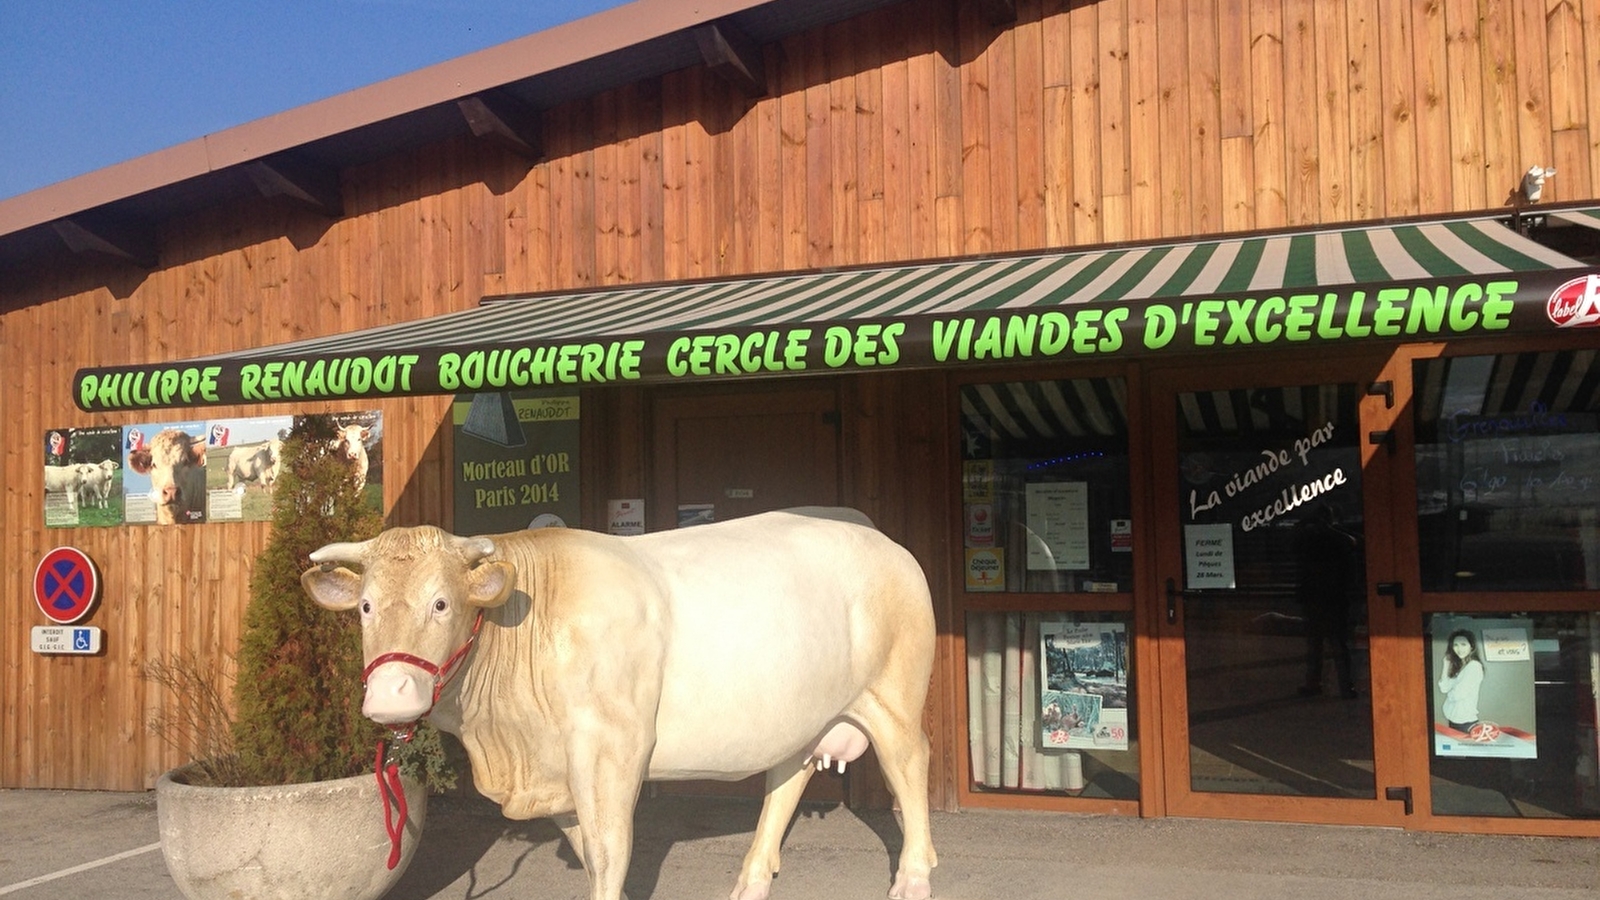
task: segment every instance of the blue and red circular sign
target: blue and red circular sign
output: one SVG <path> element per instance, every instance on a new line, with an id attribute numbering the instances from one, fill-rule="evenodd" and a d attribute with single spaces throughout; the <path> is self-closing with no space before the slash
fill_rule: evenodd
<path id="1" fill-rule="evenodd" d="M 86 554 L 74 547 L 59 547 L 44 555 L 36 569 L 33 582 L 35 601 L 46 617 L 59 624 L 65 625 L 77 622 L 88 613 L 98 593 L 98 575 L 92 562 Z"/>

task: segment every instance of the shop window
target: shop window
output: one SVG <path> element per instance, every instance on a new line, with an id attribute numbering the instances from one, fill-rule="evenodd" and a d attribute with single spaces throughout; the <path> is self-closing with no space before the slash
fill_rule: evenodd
<path id="1" fill-rule="evenodd" d="M 962 493 L 965 587 L 969 593 L 1029 593 L 1128 592 L 1132 589 L 1132 531 L 1127 442 L 1126 389 L 1121 379 L 1086 378 L 1082 379 L 967 385 L 961 388 Z"/>
<path id="2" fill-rule="evenodd" d="M 1123 612 L 1032 613 L 972 612 L 967 614 L 968 729 L 973 791 L 1021 792 L 1138 800 L 1138 745 L 1129 676 L 1131 617 Z"/>
<path id="3" fill-rule="evenodd" d="M 1434 815 L 1600 819 L 1600 741 L 1597 737 L 1597 674 L 1600 664 L 1600 612 L 1555 612 L 1526 614 L 1434 614 L 1429 617 L 1427 646 L 1432 720 L 1431 784 Z"/>
<path id="4" fill-rule="evenodd" d="M 1422 585 L 1427 591 L 1567 591 L 1600 589 L 1600 368 L 1593 350 L 1492 355 L 1421 360 L 1414 364 L 1417 497 Z"/>

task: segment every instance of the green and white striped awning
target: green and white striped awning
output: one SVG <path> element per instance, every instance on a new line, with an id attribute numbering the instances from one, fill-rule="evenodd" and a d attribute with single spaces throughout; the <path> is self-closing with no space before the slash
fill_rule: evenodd
<path id="1" fill-rule="evenodd" d="M 452 393 L 554 383 L 580 384 L 775 374 L 1012 360 L 992 354 L 994 335 L 1025 358 L 1205 348 L 1209 322 L 1252 317 L 1253 340 L 1239 327 L 1231 344 L 1298 338 L 1305 320 L 1317 323 L 1313 340 L 1383 337 L 1467 336 L 1456 326 L 1469 320 L 1488 330 L 1537 325 L 1524 309 L 1513 324 L 1499 304 L 1544 307 L 1557 287 L 1593 269 L 1520 234 L 1502 217 L 1476 217 L 869 268 L 490 299 L 477 308 L 430 318 L 157 366 L 81 371 L 76 385 L 79 404 L 87 409 L 125 408 L 124 395 L 142 395 L 136 407 L 277 401 L 306 397 Z M 107 380 L 122 371 L 218 369 L 208 382 L 226 387 L 168 395 Z M 324 377 L 309 390 L 293 366 L 319 361 L 351 360 L 357 385 L 363 369 L 393 358 L 388 375 L 368 373 L 364 391 L 333 392 Z M 294 391 L 262 387 L 275 362 L 299 380 Z M 1563 223 L 1600 226 L 1600 209 L 1559 210 Z M 1390 321 L 1424 329 L 1388 333 Z M 1169 320 L 1174 334 L 1155 345 Z M 498 375 L 496 365 L 511 365 L 511 375 Z"/>

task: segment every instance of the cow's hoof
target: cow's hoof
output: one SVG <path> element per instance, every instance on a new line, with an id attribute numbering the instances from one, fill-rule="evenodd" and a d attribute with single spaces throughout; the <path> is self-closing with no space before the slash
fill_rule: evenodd
<path id="1" fill-rule="evenodd" d="M 931 900 L 932 894 L 930 881 L 923 877 L 908 877 L 902 873 L 897 878 L 888 895 L 891 900 Z"/>

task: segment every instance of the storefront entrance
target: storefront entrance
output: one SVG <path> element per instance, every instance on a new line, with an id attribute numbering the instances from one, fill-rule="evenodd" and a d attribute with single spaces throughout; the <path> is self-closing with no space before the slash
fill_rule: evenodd
<path id="1" fill-rule="evenodd" d="M 1156 528 L 1157 635 L 1162 699 L 1161 729 L 1166 808 L 1170 814 L 1301 821 L 1399 824 L 1405 810 L 1400 716 L 1392 698 L 1400 679 L 1395 640 L 1403 591 L 1394 573 L 1389 492 L 1396 457 L 1393 450 L 1394 386 L 1380 357 L 1305 364 L 1160 369 L 1148 381 Z"/>

